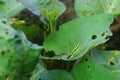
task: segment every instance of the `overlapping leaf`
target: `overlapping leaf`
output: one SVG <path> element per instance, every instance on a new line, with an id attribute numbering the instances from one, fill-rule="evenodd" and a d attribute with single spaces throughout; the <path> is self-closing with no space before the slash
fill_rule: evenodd
<path id="1" fill-rule="evenodd" d="M 104 51 L 100 50 L 94 50 L 89 58 L 91 60 L 109 69 L 109 71 L 110 69 L 112 73 L 116 75 L 114 76 L 118 76 L 116 77 L 120 78 L 120 75 L 119 77 L 120 73 L 120 51 L 114 51 L 116 50 L 112 51 L 113 50 L 109 51 L 106 51 L 102 50 Z"/>
<path id="2" fill-rule="evenodd" d="M 10 23 L 11 25 L 10 19 L 0 14 L 0 38 L 2 38 L 6 40 L 7 40 L 11 39 L 15 36 L 16 32 L 11 26 Z"/>
<path id="3" fill-rule="evenodd" d="M 85 16 L 94 15 L 95 14 L 106 13 L 114 15 L 114 16 L 119 15 L 120 11 L 120 7 L 119 3 L 120 5 L 120 0 L 75 0 L 75 9 L 77 13 L 80 17 Z"/>
<path id="4" fill-rule="evenodd" d="M 75 80 L 82 80 L 80 79 L 85 80 L 120 80 L 116 78 L 111 72 L 111 71 L 106 68 L 105 68 L 102 66 L 91 61 L 86 61 L 82 63 L 73 68 L 72 72 L 70 73 L 74 76 Z"/>
<path id="5" fill-rule="evenodd" d="M 112 22 L 112 17 L 111 15 L 103 14 L 99 14 L 101 15 L 96 15 L 88 17 L 80 18 L 78 18 L 74 20 L 64 24 L 60 26 L 60 30 L 58 32 L 54 32 L 50 34 L 44 42 L 44 47 L 46 51 L 54 51 L 56 55 L 64 55 L 61 58 L 65 60 L 72 59 L 76 59 L 83 56 L 88 50 L 102 43 L 103 43 L 108 40 L 108 36 L 111 36 L 111 33 L 109 29 L 109 26 Z M 71 56 L 70 57 L 70 58 L 67 57 Z"/>
<path id="6" fill-rule="evenodd" d="M 0 38 L 0 79 L 6 80 L 6 78 L 10 78 L 8 79 L 14 80 L 18 79 L 19 76 L 20 80 L 25 80 L 31 76 L 29 75 L 31 74 L 27 75 L 28 73 L 32 73 L 32 71 L 35 67 L 35 66 L 37 63 L 38 57 L 41 47 L 35 44 L 33 44 L 29 41 L 26 38 L 23 32 L 19 30 L 16 30 L 10 25 L 11 21 L 7 18 L 6 18 L 3 16 L 1 16 L 0 19 L 0 33 L 1 31 Z"/>
<path id="7" fill-rule="evenodd" d="M 10 17 L 13 16 L 17 15 L 17 14 L 23 10 L 24 8 L 21 3 L 17 0 L 2 0 L 2 2 L 0 2 L 0 13 Z"/>
<path id="8" fill-rule="evenodd" d="M 21 3 L 28 9 L 32 12 L 37 15 L 41 15 L 42 17 L 41 12 L 41 10 L 44 8 L 48 10 L 48 12 L 54 9 L 55 5 L 57 5 L 59 9 L 58 10 L 60 16 L 65 10 L 66 9 L 63 3 L 62 3 L 58 0 L 30 0 L 24 1 L 26 0 L 20 0 Z"/>
<path id="9" fill-rule="evenodd" d="M 30 80 L 40 80 L 43 74 L 47 72 L 47 70 L 43 62 L 41 61 L 43 60 L 39 60 L 39 61 L 36 66 L 36 67 L 33 72 L 31 76 Z"/>
<path id="10" fill-rule="evenodd" d="M 71 75 L 71 74 L 66 71 L 62 70 L 54 69 L 55 70 L 51 70 L 43 74 L 43 77 L 42 75 L 41 80 L 74 80 L 74 79 Z"/>

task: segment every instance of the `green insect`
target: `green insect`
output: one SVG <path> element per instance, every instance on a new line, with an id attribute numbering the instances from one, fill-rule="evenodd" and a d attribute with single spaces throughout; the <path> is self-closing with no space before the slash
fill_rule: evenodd
<path id="1" fill-rule="evenodd" d="M 67 58 L 72 58 L 81 48 L 80 49 L 80 44 L 78 43 L 77 45 L 70 54 Z"/>

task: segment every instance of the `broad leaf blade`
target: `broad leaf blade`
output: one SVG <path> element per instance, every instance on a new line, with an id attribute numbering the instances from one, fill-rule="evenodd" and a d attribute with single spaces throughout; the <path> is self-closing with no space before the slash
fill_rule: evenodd
<path id="1" fill-rule="evenodd" d="M 41 47 L 35 44 L 33 44 L 29 41 L 27 39 L 23 32 L 19 30 L 16 30 L 10 25 L 11 21 L 7 18 L 3 16 L 1 16 L 0 21 L 1 22 L 0 25 L 0 32 L 3 32 L 0 35 L 0 80 L 3 79 L 1 80 L 6 80 L 7 77 L 5 76 L 8 76 L 10 80 L 18 79 L 19 76 L 20 80 L 26 80 L 26 78 L 29 78 L 31 74 L 30 74 L 34 69 L 36 64 L 37 64 L 39 53 L 41 49 Z M 26 75 L 27 73 L 27 77 Z"/>
<path id="2" fill-rule="evenodd" d="M 20 0 L 21 3 L 28 9 L 33 13 L 37 15 L 42 16 L 41 14 L 42 14 L 41 10 L 44 8 L 48 10 L 49 11 L 53 10 L 55 6 L 56 5 L 57 5 L 59 9 L 58 10 L 60 16 L 65 10 L 66 9 L 64 4 L 62 3 L 58 0 L 30 0 L 24 1 L 26 0 Z"/>
<path id="3" fill-rule="evenodd" d="M 54 51 L 56 55 L 66 55 L 62 57 L 64 58 L 65 61 L 69 55 L 73 55 L 74 56 L 69 59 L 76 59 L 83 56 L 88 50 L 98 45 L 107 41 L 109 39 L 106 37 L 111 36 L 111 33 L 109 29 L 109 25 L 112 23 L 112 19 L 111 15 L 103 14 L 99 14 L 101 15 L 96 15 L 88 17 L 80 18 L 78 18 L 74 20 L 64 24 L 60 26 L 60 30 L 57 32 L 51 33 L 44 42 L 44 47 L 46 51 Z M 78 45 L 79 47 L 78 51 L 74 52 L 75 48 L 77 48 Z"/>
<path id="4" fill-rule="evenodd" d="M 24 1 L 26 0 L 20 0 L 21 3 L 28 9 L 35 14 L 38 15 L 40 14 L 39 10 L 39 6 L 37 5 L 39 5 L 38 0 L 30 0 Z"/>
<path id="5" fill-rule="evenodd" d="M 9 17 L 15 16 L 16 15 L 21 12 L 24 8 L 21 3 L 17 0 L 7 0 L 3 3 L 0 2 L 0 8 L 1 12 L 0 13 L 5 15 Z"/>
<path id="6" fill-rule="evenodd" d="M 106 13 L 114 15 L 114 16 L 119 15 L 120 11 L 120 7 L 119 3 L 120 5 L 120 0 L 76 0 L 75 3 L 75 9 L 77 13 L 80 17 L 85 16 L 94 15 L 95 14 Z"/>
<path id="7" fill-rule="evenodd" d="M 2 38 L 6 40 L 12 39 L 14 36 L 15 38 L 16 32 L 11 26 L 10 23 L 11 23 L 9 18 L 6 17 L 0 14 L 0 38 Z"/>
<path id="8" fill-rule="evenodd" d="M 85 61 L 87 62 L 84 62 L 80 64 L 79 64 L 75 67 L 73 69 L 71 73 L 74 77 L 75 79 L 76 80 L 82 80 L 80 79 L 85 80 L 118 80 L 109 70 L 105 68 L 98 64 L 94 63 L 90 61 Z"/>
<path id="9" fill-rule="evenodd" d="M 120 51 L 112 50 L 104 51 L 106 50 L 94 50 L 89 58 L 89 60 L 91 60 L 109 69 L 113 74 L 119 78 L 120 78 L 119 74 L 120 76 Z"/>
<path id="10" fill-rule="evenodd" d="M 42 75 L 41 80 L 74 80 L 74 79 L 71 75 L 71 74 L 66 71 L 62 70 L 54 69 L 55 70 L 51 70 L 43 74 L 43 77 Z"/>

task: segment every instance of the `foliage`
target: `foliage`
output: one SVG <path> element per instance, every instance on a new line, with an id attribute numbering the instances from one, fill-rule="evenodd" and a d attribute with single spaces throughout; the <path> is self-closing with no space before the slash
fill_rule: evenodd
<path id="1" fill-rule="evenodd" d="M 120 69 L 119 65 L 120 65 L 119 61 L 120 57 L 120 51 L 116 50 L 111 50 L 107 51 L 103 50 L 94 50 L 94 52 L 93 50 L 90 58 L 89 56 L 89 59 L 96 63 L 97 63 L 105 67 L 111 71 L 114 75 L 118 77 L 118 80 L 120 78 L 119 73 L 120 75 Z"/>
<path id="2" fill-rule="evenodd" d="M 57 18 L 64 12 L 66 8 L 65 7 L 63 3 L 62 3 L 58 0 L 44 0 L 38 1 L 40 0 L 33 0 L 35 1 L 31 0 L 25 1 L 24 0 L 20 0 L 21 3 L 28 9 L 32 12 L 40 17 L 40 19 L 44 24 L 44 26 L 45 30 L 50 31 L 48 30 L 53 31 L 55 31 L 56 23 Z M 31 4 L 32 3 L 34 4 Z"/>
<path id="3" fill-rule="evenodd" d="M 120 5 L 119 7 L 120 1 L 118 0 L 76 0 L 75 5 L 75 9 L 77 13 L 80 17 L 83 16 L 88 16 L 98 14 L 105 13 L 112 14 L 114 16 L 119 15 L 120 9 Z"/>
<path id="4" fill-rule="evenodd" d="M 80 64 L 73 68 L 72 72 L 71 72 L 73 75 L 75 79 L 76 80 L 82 80 L 80 79 L 87 80 L 118 80 L 110 71 L 102 66 L 97 64 L 98 63 L 94 63 L 90 61 L 85 61 L 87 62 L 84 62 Z M 86 75 L 83 75 L 84 74 Z M 101 74 L 103 75 L 100 75 Z"/>
<path id="5" fill-rule="evenodd" d="M 68 71 L 54 69 L 54 70 L 49 71 L 43 74 L 44 75 L 40 78 L 43 80 L 74 80 L 74 78 L 69 74 L 71 73 L 66 72 Z"/>
<path id="6" fill-rule="evenodd" d="M 103 43 L 107 40 L 109 40 L 105 38 L 108 36 L 111 36 L 112 35 L 110 31 L 109 30 L 109 25 L 111 24 L 112 20 L 112 19 L 111 15 L 103 14 L 99 15 L 98 15 L 82 18 L 78 18 L 71 21 L 60 26 L 60 30 L 57 32 L 51 33 L 47 38 L 44 43 L 44 47 L 46 51 L 54 51 L 56 55 L 65 55 L 63 59 L 65 60 L 70 59 L 75 59 L 80 57 L 84 55 L 91 47 L 95 47 L 97 45 L 101 43 Z M 89 29 L 89 32 L 86 33 L 86 29 Z M 104 34 L 102 37 L 103 32 Z M 70 58 L 67 57 L 71 56 L 70 57 Z M 92 19 L 93 21 L 90 20 Z M 78 48 L 80 49 L 75 49 Z M 101 28 L 98 28 L 99 27 Z M 84 34 L 85 33 L 87 34 Z"/>
<path id="7" fill-rule="evenodd" d="M 0 19 L 0 33 L 1 31 L 0 38 L 0 79 L 4 78 L 6 78 L 6 76 L 11 80 L 13 80 L 17 78 L 18 77 L 20 77 L 21 80 L 25 80 L 28 78 L 25 76 L 29 76 L 32 72 L 32 71 L 37 63 L 38 57 L 41 47 L 37 45 L 33 44 L 29 41 L 26 38 L 26 37 L 22 31 L 18 29 L 14 29 L 10 24 L 10 20 L 9 19 L 4 17 L 5 16 L 1 16 Z M 6 79 L 2 79 L 4 80 Z"/>
<path id="8" fill-rule="evenodd" d="M 109 40 L 110 36 L 112 36 L 112 33 L 109 28 L 113 21 L 114 17 L 115 17 L 120 14 L 120 7 L 119 5 L 120 1 L 118 0 L 75 0 L 75 5 L 74 3 L 76 13 L 79 17 L 70 21 L 60 25 L 60 29 L 57 31 L 56 29 L 57 25 L 57 21 L 59 17 L 66 10 L 66 6 L 61 2 L 58 0 L 10 0 L 0 0 L 0 11 L 1 9 L 0 16 L 0 80 L 82 80 L 119 80 L 120 68 L 119 60 L 120 58 L 120 52 L 118 51 L 109 51 L 97 50 L 97 46 L 104 43 Z M 34 24 L 30 24 L 33 26 L 26 25 L 24 20 L 19 20 L 15 19 L 15 16 L 20 14 L 19 13 L 26 8 L 34 14 L 38 16 L 43 23 L 43 29 L 40 29 L 38 25 Z M 66 70 L 57 69 L 49 70 L 47 64 L 44 62 L 51 59 L 51 63 L 54 63 L 54 60 L 58 60 L 67 61 L 68 66 L 72 66 L 70 64 L 71 61 L 76 60 L 69 72 Z M 40 45 L 34 44 L 27 39 L 26 36 L 30 38 L 38 34 L 43 30 L 43 34 L 40 34 L 44 36 L 42 45 Z M 80 62 L 76 64 L 76 63 L 79 59 L 81 61 Z"/>
<path id="9" fill-rule="evenodd" d="M 18 14 L 18 13 L 24 9 L 24 7 L 20 2 L 19 4 L 18 0 L 2 0 L 0 3 L 0 8 L 1 12 L 0 13 L 1 13 L 7 16 L 11 17 Z"/>

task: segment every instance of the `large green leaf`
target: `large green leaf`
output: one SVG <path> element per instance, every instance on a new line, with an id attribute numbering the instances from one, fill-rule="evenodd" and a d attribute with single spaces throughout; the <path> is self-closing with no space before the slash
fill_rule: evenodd
<path id="1" fill-rule="evenodd" d="M 62 70 L 54 69 L 55 70 L 51 70 L 47 72 L 42 75 L 41 80 L 74 80 L 74 79 L 71 75 L 71 74 L 66 71 Z"/>
<path id="2" fill-rule="evenodd" d="M 56 55 L 64 55 L 60 57 L 63 59 L 65 60 L 71 59 L 69 60 L 74 59 L 76 59 L 83 56 L 88 50 L 94 47 L 107 41 L 108 40 L 108 36 L 110 36 L 112 35 L 109 29 L 109 25 L 111 24 L 113 20 L 111 15 L 103 14 L 99 14 L 101 15 L 96 15 L 82 18 L 78 18 L 62 25 L 60 26 L 60 30 L 58 32 L 54 32 L 50 34 L 44 42 L 44 47 L 46 51 L 54 51 Z"/>
<path id="3" fill-rule="evenodd" d="M 6 80 L 6 78 L 9 78 L 10 80 L 14 80 L 18 79 L 19 76 L 20 80 L 26 80 L 26 78 L 29 78 L 37 63 L 40 50 L 41 50 L 41 47 L 35 44 L 33 44 L 29 41 L 26 38 L 26 37 L 22 31 L 18 30 L 16 30 L 10 25 L 11 21 L 7 18 L 6 18 L 3 16 L 1 16 L 0 19 L 0 32 L 3 32 L 0 35 L 0 80 Z"/>
<path id="4" fill-rule="evenodd" d="M 0 38 L 5 38 L 3 39 L 7 40 L 11 39 L 15 36 L 16 32 L 11 26 L 10 23 L 11 23 L 9 18 L 6 17 L 0 14 Z"/>
<path id="5" fill-rule="evenodd" d="M 13 16 L 17 15 L 18 13 L 24 9 L 24 8 L 21 3 L 17 0 L 4 0 L 4 2 L 0 2 L 0 13 L 10 17 Z"/>
<path id="6" fill-rule="evenodd" d="M 84 61 L 86 62 L 81 62 L 83 63 L 76 65 L 78 66 L 75 66 L 71 72 L 72 75 L 74 76 L 75 80 L 82 80 L 80 79 L 85 80 L 118 80 L 109 70 L 105 68 L 98 64 L 94 63 L 90 61 Z"/>
<path id="7" fill-rule="evenodd" d="M 74 79 L 69 72 L 62 70 L 56 69 L 48 71 L 47 70 L 45 67 L 45 66 L 42 61 L 43 60 L 40 60 L 35 69 L 33 72 L 32 76 L 31 76 L 30 80 L 74 80 Z"/>
<path id="8" fill-rule="evenodd" d="M 113 50 L 109 51 L 99 50 L 94 50 L 89 58 L 89 60 L 91 60 L 99 64 L 100 64 L 105 67 L 109 69 L 109 71 L 110 69 L 112 73 L 116 75 L 114 76 L 117 76 L 120 80 L 120 75 L 119 77 L 120 73 L 120 51 L 111 51 Z"/>
<path id="9" fill-rule="evenodd" d="M 75 0 L 75 9 L 77 13 L 80 17 L 85 16 L 94 15 L 95 14 L 106 13 L 114 15 L 114 16 L 119 14 L 120 12 L 120 7 L 119 3 L 120 5 L 120 0 Z"/>
<path id="10" fill-rule="evenodd" d="M 28 9 L 32 12 L 37 15 L 41 15 L 42 12 L 40 11 L 44 8 L 47 9 L 49 11 L 53 10 L 55 6 L 56 5 L 57 5 L 59 9 L 58 8 L 59 15 L 63 13 L 65 10 L 66 9 L 64 4 L 62 3 L 58 0 L 30 0 L 24 1 L 26 0 L 20 0 L 21 3 Z"/>

